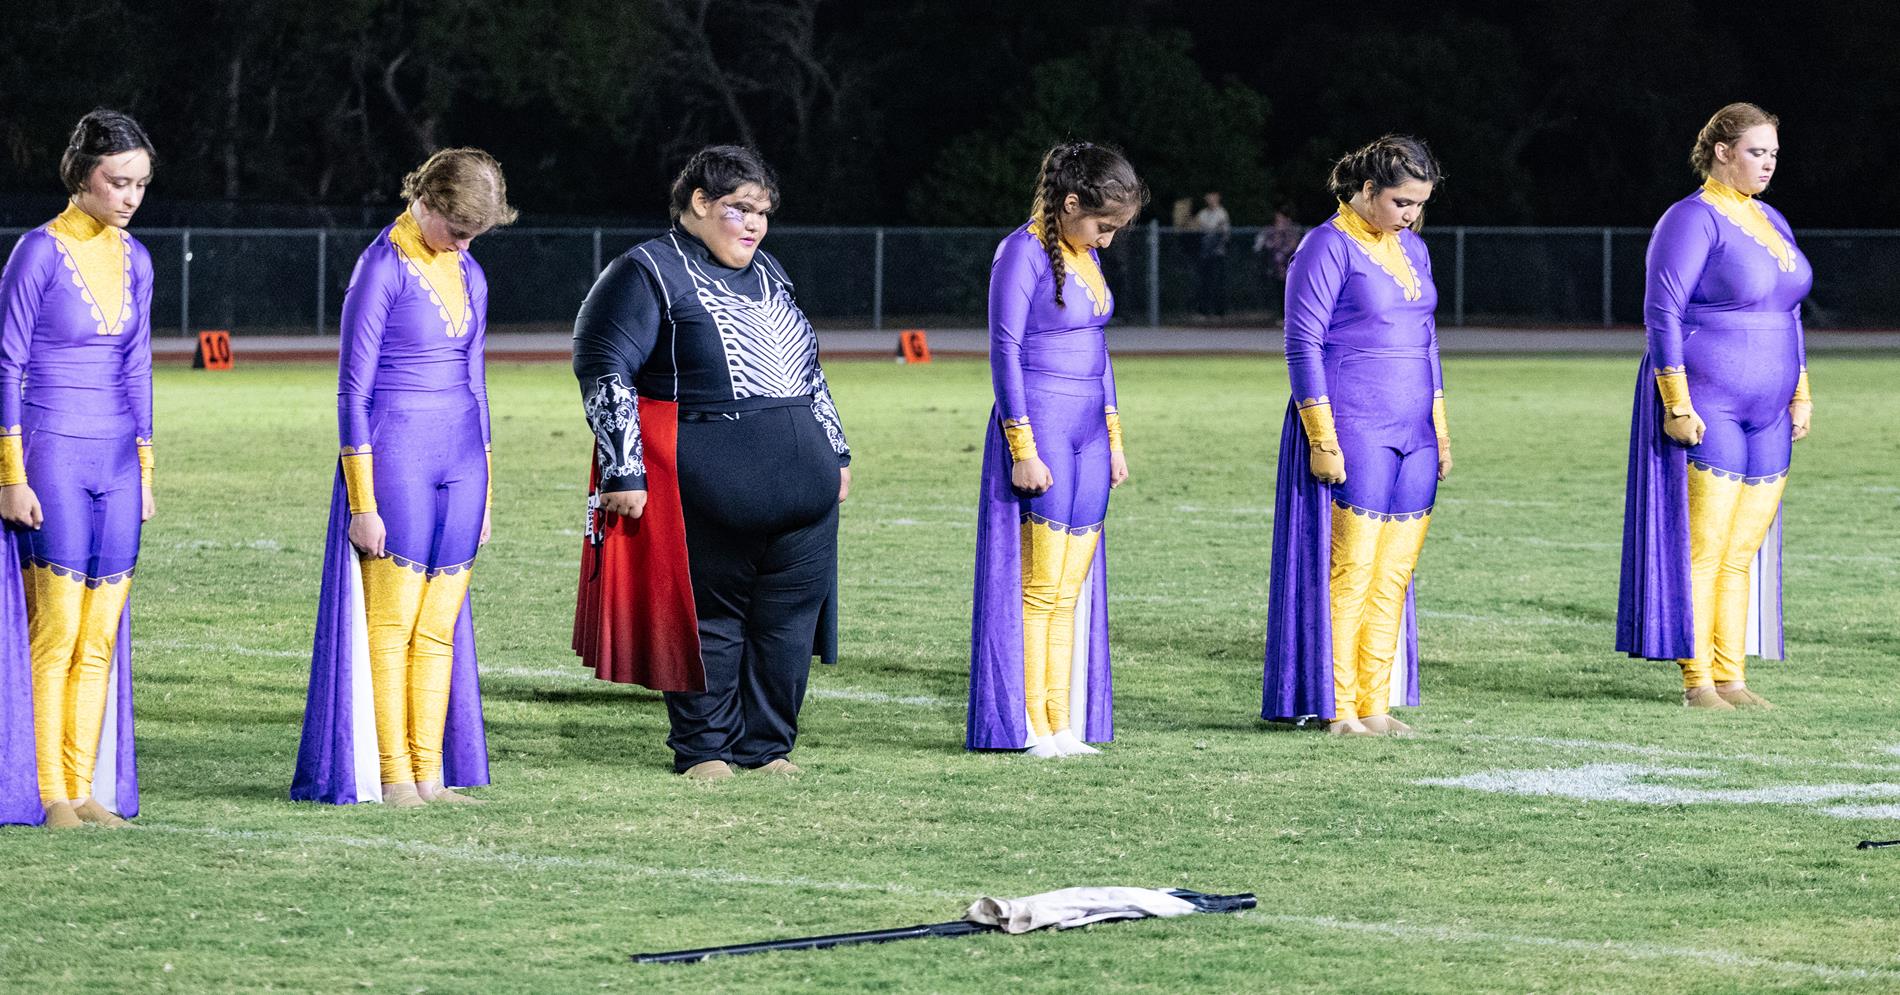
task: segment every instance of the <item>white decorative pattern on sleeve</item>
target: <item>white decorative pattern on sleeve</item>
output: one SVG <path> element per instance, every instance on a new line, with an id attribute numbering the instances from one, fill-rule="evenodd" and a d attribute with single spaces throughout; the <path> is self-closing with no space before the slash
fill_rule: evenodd
<path id="1" fill-rule="evenodd" d="M 587 419 L 595 434 L 600 477 L 613 478 L 645 475 L 642 446 L 638 428 L 635 394 L 617 373 L 598 378 L 584 405 Z"/>
<path id="2" fill-rule="evenodd" d="M 812 409 L 816 418 L 824 428 L 834 452 L 840 455 L 849 455 L 849 448 L 843 432 L 841 419 L 836 409 L 823 370 L 816 365 L 814 358 L 812 381 Z"/>

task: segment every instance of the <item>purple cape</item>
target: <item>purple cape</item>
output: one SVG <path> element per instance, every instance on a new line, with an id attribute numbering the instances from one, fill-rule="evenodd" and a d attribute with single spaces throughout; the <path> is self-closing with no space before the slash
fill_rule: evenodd
<path id="1" fill-rule="evenodd" d="M 0 824 L 38 825 L 44 821 L 37 774 L 30 652 L 21 570 L 20 543 L 14 529 L 0 525 Z M 109 702 L 101 732 L 93 783 L 94 798 L 111 811 L 130 819 L 140 812 L 133 727 L 130 668 L 132 607 L 129 599 L 122 615 L 108 687 Z"/>
<path id="2" fill-rule="evenodd" d="M 986 439 L 979 498 L 966 749 L 1022 749 L 1030 745 L 1024 691 L 1023 596 L 1021 578 L 1021 502 L 1011 486 L 1011 461 L 998 416 L 992 414 Z M 1085 653 L 1084 680 L 1071 680 L 1071 716 L 1083 719 L 1077 737 L 1087 742 L 1105 743 L 1113 739 L 1112 688 L 1107 620 L 1106 539 L 1105 529 L 1077 608 L 1077 653 Z"/>
<path id="3" fill-rule="evenodd" d="M 366 623 L 358 558 L 348 539 L 348 500 L 340 466 L 333 488 L 305 718 L 291 794 L 293 800 L 345 804 L 381 800 L 380 768 L 368 661 Z M 490 781 L 470 606 L 466 599 L 455 628 L 448 715 L 443 744 L 444 784 L 456 787 L 481 786 Z"/>
<path id="4" fill-rule="evenodd" d="M 1334 673 L 1330 601 L 1331 487 L 1314 477 L 1304 457 L 1310 447 L 1295 403 L 1290 400 L 1279 446 L 1270 575 L 1269 614 L 1265 653 L 1262 717 L 1269 720 L 1294 721 L 1334 715 Z M 1392 704 L 1419 705 L 1415 581 L 1408 587 L 1398 655 L 1395 661 Z"/>
<path id="5" fill-rule="evenodd" d="M 1694 627 L 1691 582 L 1686 448 L 1671 441 L 1662 430 L 1663 416 L 1649 356 L 1645 354 L 1637 377 L 1631 428 L 1615 649 L 1636 658 L 1672 661 L 1694 657 Z M 1751 569 L 1751 592 L 1747 650 L 1765 659 L 1784 659 L 1781 574 L 1782 528 L 1778 513 Z"/>

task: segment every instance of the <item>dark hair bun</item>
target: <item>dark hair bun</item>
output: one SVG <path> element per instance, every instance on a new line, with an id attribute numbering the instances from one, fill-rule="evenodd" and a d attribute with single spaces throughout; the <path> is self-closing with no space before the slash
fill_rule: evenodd
<path id="1" fill-rule="evenodd" d="M 157 156 L 150 140 L 137 122 L 127 114 L 100 107 L 82 117 L 74 129 L 60 163 L 60 175 L 69 193 L 83 192 L 92 173 L 102 158 L 142 148 L 155 161 Z"/>

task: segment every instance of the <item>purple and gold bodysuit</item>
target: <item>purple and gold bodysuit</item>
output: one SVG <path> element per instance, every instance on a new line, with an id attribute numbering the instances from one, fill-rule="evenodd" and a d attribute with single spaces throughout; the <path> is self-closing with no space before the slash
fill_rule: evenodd
<path id="1" fill-rule="evenodd" d="M 1687 688 L 1742 681 L 1748 652 L 1781 658 L 1779 503 L 1791 463 L 1791 404 L 1810 404 L 1800 310 L 1814 277 L 1780 212 L 1712 178 L 1695 193 L 1671 206 L 1658 223 L 1649 246 L 1644 310 L 1648 349 L 1639 378 L 1634 412 L 1617 648 L 1636 657 L 1678 660 Z M 1668 439 L 1661 426 L 1670 414 L 1689 410 L 1702 417 L 1706 427 L 1701 443 L 1686 449 Z"/>
<path id="2" fill-rule="evenodd" d="M 37 781 L 42 799 L 79 801 L 90 796 L 121 816 L 137 813 L 130 702 L 128 596 L 139 548 L 144 488 L 151 475 L 152 405 L 150 335 L 151 261 L 143 246 L 121 229 L 102 224 L 75 206 L 18 239 L 0 282 L 0 485 L 27 483 L 41 502 L 45 522 L 38 530 L 8 531 L 17 552 L 0 571 L 20 570 L 30 649 Z M 0 772 L 0 785 L 19 772 Z"/>
<path id="3" fill-rule="evenodd" d="M 1078 252 L 1064 245 L 1064 303 L 1055 303 L 1053 268 L 1035 223 L 1007 235 L 995 253 L 989 292 L 990 359 L 995 401 L 986 442 L 980 501 L 967 744 L 970 749 L 1022 749 L 1031 739 L 1068 729 L 1084 742 L 1106 742 L 1113 736 L 1106 607 L 1106 573 L 1101 541 L 1110 488 L 1110 453 L 1122 450 L 1115 384 L 1104 333 L 1115 304 L 1094 251 Z M 1034 457 L 1046 463 L 1054 484 L 1040 496 L 1022 496 L 1010 485 L 1013 463 Z"/>
<path id="4" fill-rule="evenodd" d="M 487 766 L 468 601 L 469 580 L 489 503 L 489 418 L 484 365 L 487 284 L 481 267 L 465 252 L 431 250 L 407 210 L 361 254 L 344 301 L 339 364 L 338 419 L 341 446 L 309 699 L 293 798 L 341 803 L 380 799 L 380 783 L 437 782 L 463 786 L 487 783 Z M 351 514 L 377 513 L 385 524 L 387 557 L 358 557 L 346 538 Z"/>
<path id="5" fill-rule="evenodd" d="M 1411 603 L 1411 578 L 1436 499 L 1439 441 L 1446 437 L 1442 377 L 1435 330 L 1436 294 L 1427 247 L 1415 232 L 1381 232 L 1342 202 L 1336 215 L 1303 238 L 1288 271 L 1285 301 L 1285 354 L 1293 393 L 1280 446 L 1263 711 L 1268 719 L 1351 718 L 1384 714 L 1391 705 L 1417 705 L 1416 632 Z M 1329 487 L 1316 481 L 1309 466 L 1309 441 L 1336 444 L 1346 464 L 1346 481 Z"/>

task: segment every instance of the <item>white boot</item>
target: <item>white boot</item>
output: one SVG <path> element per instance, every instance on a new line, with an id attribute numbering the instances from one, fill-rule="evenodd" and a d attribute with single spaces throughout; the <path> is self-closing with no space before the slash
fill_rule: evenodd
<path id="1" fill-rule="evenodd" d="M 1052 758 L 1064 755 L 1056 743 L 1054 736 L 1040 736 L 1032 733 L 1030 737 L 1030 745 L 1026 751 L 1026 755 L 1041 758 Z"/>
<path id="2" fill-rule="evenodd" d="M 1088 745 L 1076 737 L 1070 729 L 1064 728 L 1056 732 L 1050 737 L 1058 751 L 1063 755 L 1091 755 L 1100 754 L 1099 750 Z"/>

